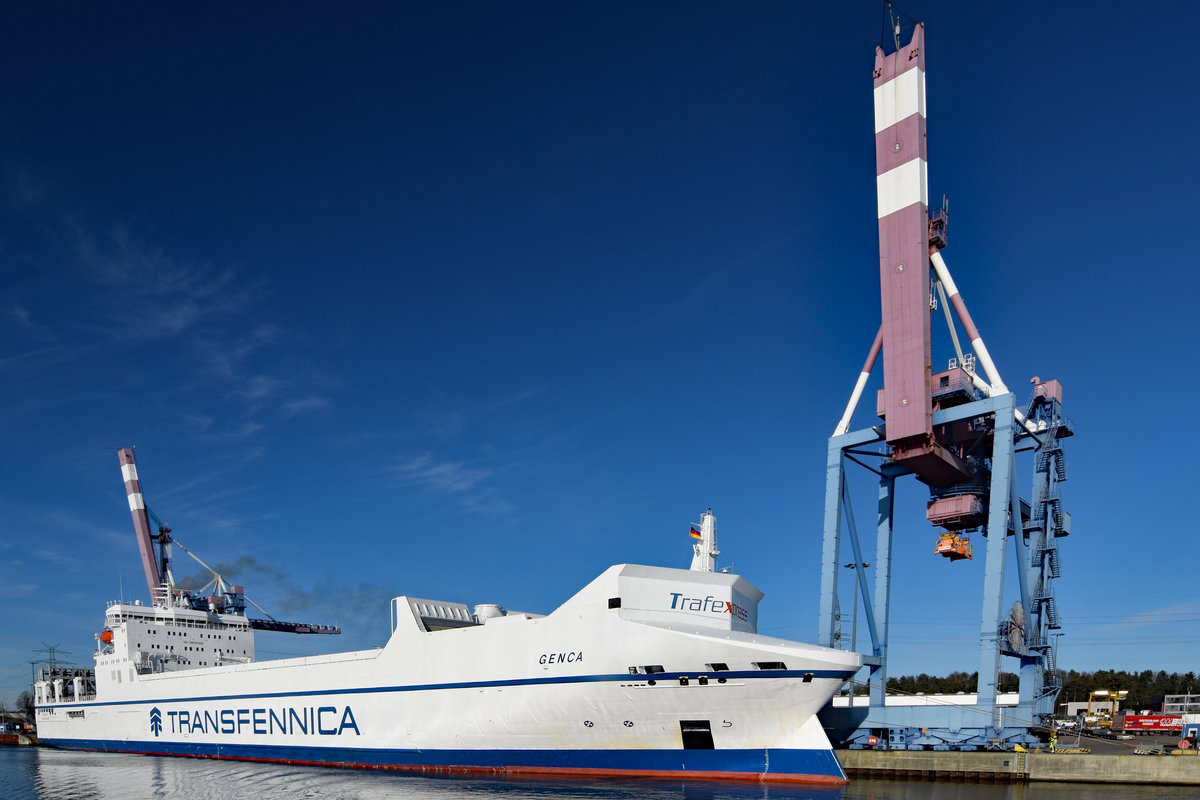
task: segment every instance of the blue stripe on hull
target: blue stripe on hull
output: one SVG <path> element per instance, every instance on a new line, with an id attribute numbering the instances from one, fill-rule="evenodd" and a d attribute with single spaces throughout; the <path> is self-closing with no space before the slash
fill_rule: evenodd
<path id="1" fill-rule="evenodd" d="M 694 679 L 703 673 L 714 680 L 769 680 L 807 678 L 849 680 L 856 672 L 843 670 L 755 670 L 753 671 L 694 672 L 672 672 L 632 675 L 624 673 L 481 681 L 367 687 L 280 692 L 265 692 L 196 696 L 162 696 L 145 699 L 114 701 L 90 701 L 58 703 L 38 707 L 65 709 L 189 702 L 259 699 L 273 699 L 370 694 L 418 692 L 451 690 L 592 683 L 623 683 L 674 682 L 682 678 Z"/>
<path id="2" fill-rule="evenodd" d="M 815 782 L 845 782 L 845 775 L 831 750 L 772 749 L 656 750 L 400 750 L 239 745 L 145 741 L 65 740 L 42 740 L 42 745 L 70 749 L 324 765 L 421 770 L 480 770 L 578 773 L 582 774 L 606 772 L 634 775 L 701 774 L 718 777 L 770 780 L 774 777 L 787 780 L 810 779 Z"/>

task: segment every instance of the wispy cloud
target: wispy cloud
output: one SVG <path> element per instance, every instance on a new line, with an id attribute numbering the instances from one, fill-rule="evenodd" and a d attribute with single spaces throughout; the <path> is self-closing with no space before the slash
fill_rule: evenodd
<path id="1" fill-rule="evenodd" d="M 20 166 L 14 167 L 9 166 L 5 171 L 5 186 L 8 197 L 20 205 L 27 206 L 37 206 L 42 204 L 46 199 L 49 193 L 47 185 L 41 178 L 25 167 Z"/>
<path id="2" fill-rule="evenodd" d="M 503 460 L 492 454 L 473 460 L 439 459 L 429 452 L 418 455 L 406 456 L 392 462 L 379 472 L 380 478 L 392 488 L 410 488 L 434 496 L 440 496 L 451 500 L 460 512 L 496 518 L 509 517 L 514 510 L 514 506 L 505 496 L 503 490 L 492 483 L 497 476 L 520 467 L 520 459 Z"/>
<path id="3" fill-rule="evenodd" d="M 208 334 L 196 337 L 196 343 L 211 372 L 219 378 L 234 380 L 240 379 L 248 360 L 260 350 L 276 344 L 281 339 L 281 330 L 277 325 L 259 324 L 246 335 L 239 335 L 231 339 L 225 336 Z"/>
<path id="4" fill-rule="evenodd" d="M 283 331 L 279 326 L 263 323 L 257 325 L 245 336 L 241 337 L 234 342 L 231 348 L 232 354 L 240 359 L 246 358 L 261 348 L 276 344 L 280 339 Z"/>
<path id="5" fill-rule="evenodd" d="M 507 500 L 493 487 L 487 487 L 482 491 L 468 496 L 463 499 L 463 507 L 469 510 L 497 517 L 507 516 L 513 512 L 514 506 Z"/>
<path id="6" fill-rule="evenodd" d="M 411 417 L 416 420 L 421 430 L 429 434 L 446 439 L 451 439 L 463 433 L 466 428 L 466 416 L 461 412 L 443 408 L 432 407 L 411 412 Z"/>
<path id="7" fill-rule="evenodd" d="M 35 345 L 53 342 L 57 339 L 51 327 L 35 319 L 33 313 L 23 305 L 13 305 L 0 310 L 0 319 L 7 323 L 4 327 L 13 334 L 13 339 L 18 339 Z M 42 347 L 34 352 L 34 354 L 44 353 L 53 348 Z"/>
<path id="8" fill-rule="evenodd" d="M 181 415 L 192 432 L 211 441 L 246 441 L 261 433 L 270 421 L 262 412 L 272 408 L 278 413 L 293 413 L 304 408 L 279 410 L 281 403 L 269 404 L 288 385 L 300 382 L 296 379 L 283 380 L 257 367 L 254 361 L 286 338 L 282 327 L 262 320 L 247 328 L 243 321 L 261 314 L 262 281 L 248 280 L 243 272 L 176 256 L 154 243 L 143 241 L 124 227 L 101 233 L 74 218 L 57 225 L 57 239 L 65 244 L 64 256 L 82 273 L 80 280 L 91 287 L 88 307 L 69 319 L 56 320 L 55 324 L 76 334 L 61 348 L 58 368 L 84 359 L 95 362 L 98 355 L 126 345 L 161 341 L 169 345 L 163 363 L 174 357 L 188 358 L 191 373 L 211 391 L 191 394 L 183 384 L 172 387 L 179 395 L 203 400 L 206 404 L 180 403 Z M 12 305 L 0 315 L 25 330 L 33 330 L 39 321 L 21 305 Z M 48 353 L 44 348 L 23 355 L 28 359 Z M 213 403 L 221 394 L 236 407 Z M 38 368 L 50 368 L 43 356 Z M 302 387 L 291 395 L 304 396 Z"/>
<path id="9" fill-rule="evenodd" d="M 127 546 L 132 536 L 121 529 L 97 522 L 97 516 L 91 513 L 81 513 L 68 507 L 26 503 L 0 494 L 0 518 L 4 518 L 8 535 L 0 543 L 0 549 L 9 549 L 15 545 L 19 551 L 57 565 L 85 570 L 89 569 L 89 554 Z M 40 532 L 57 530 L 59 549 L 39 548 L 35 550 L 30 548 L 30 543 L 39 541 Z"/>
<path id="10" fill-rule="evenodd" d="M 101 300 L 111 311 L 93 322 L 102 332 L 118 340 L 148 340 L 176 337 L 213 319 L 242 312 L 249 308 L 258 287 L 230 269 L 186 262 L 175 257 L 162 248 L 143 242 L 123 227 L 98 236 L 75 219 L 66 225 L 71 252 L 91 283 L 103 289 Z M 119 302 L 113 302 L 113 294 L 119 295 Z"/>
<path id="11" fill-rule="evenodd" d="M 392 465 L 386 472 L 401 486 L 417 486 L 445 493 L 458 493 L 470 491 L 495 472 L 492 468 L 469 465 L 462 461 L 438 461 L 429 453 L 417 456 L 405 458 Z"/>
<path id="12" fill-rule="evenodd" d="M 7 318 L 21 327 L 34 329 L 35 325 L 28 310 L 19 306 L 13 306 L 4 309 L 4 313 Z"/>
<path id="13" fill-rule="evenodd" d="M 237 443 L 242 442 L 253 437 L 264 429 L 264 424 L 256 421 L 247 421 L 229 428 L 219 428 L 215 424 L 198 436 L 204 441 L 219 443 Z"/>
<path id="14" fill-rule="evenodd" d="M 324 410 L 330 406 L 330 402 L 327 398 L 315 396 L 310 396 L 305 398 L 292 401 L 284 404 L 283 409 L 286 415 L 290 417 L 300 413 L 314 411 Z"/>
<path id="15" fill-rule="evenodd" d="M 282 383 L 279 379 L 266 375 L 254 375 L 239 382 L 237 393 L 251 400 L 261 400 L 273 394 L 281 387 Z"/>
<path id="16" fill-rule="evenodd" d="M 76 224 L 75 251 L 82 264 L 88 267 L 95 280 L 136 293 L 164 297 L 182 297 L 200 301 L 219 295 L 234 281 L 231 271 L 214 271 L 210 269 L 182 264 L 161 249 L 139 242 L 127 229 L 119 228 L 103 237 L 95 237 Z"/>
<path id="17" fill-rule="evenodd" d="M 74 565 L 78 562 L 77 558 L 61 552 L 45 549 L 40 549 L 32 552 L 33 555 L 44 561 L 62 566 L 65 565 Z"/>
<path id="18" fill-rule="evenodd" d="M 722 291 L 731 279 L 744 277 L 746 273 L 754 270 L 807 229 L 806 224 L 787 231 L 750 249 L 726 263 L 703 274 L 670 303 L 647 320 L 654 327 L 673 324 L 682 318 L 690 316 Z"/>
<path id="19" fill-rule="evenodd" d="M 74 284 L 74 302 L 40 305 L 18 296 L 0 310 L 0 321 L 28 341 L 56 341 L 55 348 L 42 348 L 7 358 L 5 363 L 23 363 L 36 355 L 38 370 L 46 372 L 82 362 L 94 362 L 102 355 L 126 344 L 173 340 L 187 335 L 187 346 L 201 351 L 210 346 L 215 353 L 232 353 L 235 359 L 277 334 L 270 324 L 258 324 L 244 335 L 242 325 L 261 294 L 261 284 L 232 269 L 216 267 L 173 254 L 120 228 L 106 232 L 88 223 L 75 213 L 41 213 L 31 222 L 40 236 L 41 249 L 19 255 L 36 263 L 54 263 L 60 282 Z M 9 188 L 34 185 L 29 175 L 9 173 Z"/>
<path id="20" fill-rule="evenodd" d="M 196 433 L 203 433 L 208 431 L 213 427 L 214 419 L 211 415 L 195 414 L 188 414 L 184 413 L 179 415 L 189 427 Z"/>
<path id="21" fill-rule="evenodd" d="M 1110 634 L 1116 634 L 1132 630 L 1137 630 L 1156 625 L 1173 625 L 1182 622 L 1193 622 L 1200 619 L 1200 604 L 1193 602 L 1183 602 L 1148 611 L 1139 612 L 1132 615 L 1095 626 L 1095 631 Z"/>
<path id="22" fill-rule="evenodd" d="M 60 353 L 64 352 L 64 348 L 57 346 L 52 346 L 35 350 L 6 357 L 0 360 L 0 365 L 14 364 L 23 361 L 42 358 L 53 353 Z"/>

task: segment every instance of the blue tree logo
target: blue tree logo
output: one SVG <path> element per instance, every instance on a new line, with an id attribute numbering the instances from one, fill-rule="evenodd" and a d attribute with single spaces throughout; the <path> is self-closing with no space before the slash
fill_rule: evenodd
<path id="1" fill-rule="evenodd" d="M 161 712 L 156 706 L 150 710 L 150 727 L 154 735 L 158 737 L 162 729 Z"/>

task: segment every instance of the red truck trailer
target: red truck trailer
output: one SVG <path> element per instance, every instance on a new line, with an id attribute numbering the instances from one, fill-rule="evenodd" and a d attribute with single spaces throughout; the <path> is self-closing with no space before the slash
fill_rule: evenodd
<path id="1" fill-rule="evenodd" d="M 1139 714 L 1127 713 L 1116 718 L 1111 727 L 1112 731 L 1128 734 L 1182 734 L 1182 716 L 1178 715 L 1158 714 Z"/>

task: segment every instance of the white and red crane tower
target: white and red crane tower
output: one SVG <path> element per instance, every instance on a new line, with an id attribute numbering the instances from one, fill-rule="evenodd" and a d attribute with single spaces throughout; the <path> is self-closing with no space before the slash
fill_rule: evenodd
<path id="1" fill-rule="evenodd" d="M 1036 379 L 1033 396 L 1023 412 L 1002 380 L 940 252 L 946 245 L 946 212 L 929 213 L 924 26 L 916 23 L 905 45 L 889 2 L 885 11 L 890 37 L 876 50 L 873 80 L 881 324 L 843 415 L 829 441 L 821 590 L 820 644 L 840 645 L 838 583 L 844 542 L 852 547 L 858 587 L 871 640 L 871 652 L 863 654 L 870 692 L 869 704 L 825 711 L 826 723 L 841 729 L 852 747 L 963 749 L 1033 744 L 1030 730 L 1052 713 L 1057 686 L 1049 631 L 1060 626 L 1052 589 L 1061 569 L 1055 540 L 1069 532 L 1069 517 L 1062 511 L 1057 486 L 1067 476 L 1060 441 L 1073 432 L 1061 412 L 1061 385 Z M 987 536 L 976 703 L 972 707 L 900 709 L 885 705 L 896 481 L 911 474 L 929 490 L 925 517 L 941 531 L 933 551 L 953 562 L 973 558 L 969 533 Z M 864 546 L 856 528 L 846 471 L 848 463 L 866 466 L 879 480 L 872 511 L 876 523 L 874 588 L 867 579 Z M 851 431 L 853 417 L 880 352 L 884 365 L 876 410 L 884 424 Z M 947 371 L 932 372 L 932 316 L 940 298 L 956 351 Z M 1002 719 L 996 704 L 1002 655 L 1019 659 L 1020 703 Z M 1033 454 L 1033 494 L 1024 501 L 1016 487 L 1017 451 Z M 1005 558 L 1010 540 L 1016 562 L 1016 602 L 1005 618 Z M 950 309 L 965 332 L 970 351 L 962 350 Z"/>

